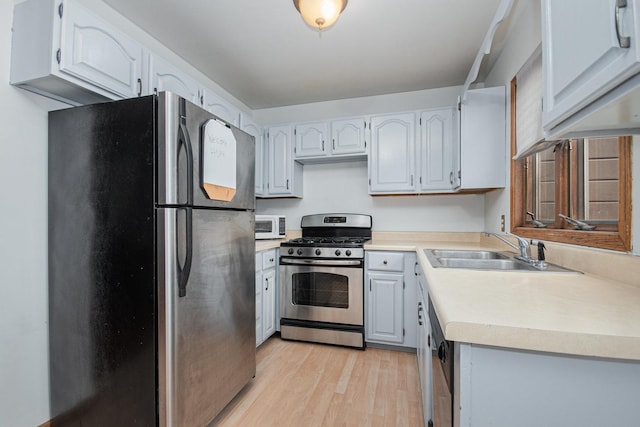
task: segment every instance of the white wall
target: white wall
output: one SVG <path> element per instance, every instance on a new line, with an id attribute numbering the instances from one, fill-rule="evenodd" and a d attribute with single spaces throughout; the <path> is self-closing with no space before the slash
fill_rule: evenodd
<path id="1" fill-rule="evenodd" d="M 443 88 L 384 95 L 355 98 L 282 107 L 257 110 L 253 110 L 253 117 L 256 122 L 265 125 L 321 120 L 344 117 L 388 113 L 441 107 L 456 106 L 457 98 L 462 92 L 462 86 L 454 86 Z"/>
<path id="2" fill-rule="evenodd" d="M 64 107 L 64 105 L 10 86 L 9 79 L 13 0 L 0 0 L 0 7 L 0 89 L 0 185 L 0 285 L 2 292 L 0 299 L 0 426 L 35 426 L 49 419 L 47 312 L 47 111 Z"/>
<path id="3" fill-rule="evenodd" d="M 340 212 L 370 214 L 373 218 L 373 230 L 378 231 L 448 231 L 475 232 L 484 230 L 484 195 L 406 196 L 393 196 L 373 197 L 368 195 L 368 179 L 366 161 L 332 164 L 304 165 L 304 199 L 258 199 L 256 210 L 260 213 L 275 213 L 287 215 L 287 229 L 300 229 L 300 220 L 302 215 L 318 213 Z"/>
<path id="4" fill-rule="evenodd" d="M 504 49 L 485 80 L 485 86 L 505 85 L 507 89 L 507 112 L 509 112 L 510 88 L 510 82 L 525 62 L 541 43 L 541 7 L 540 0 L 527 0 L 518 2 L 516 7 L 513 11 L 514 15 L 512 28 L 507 34 Z M 508 229 L 510 225 L 510 179 L 507 175 L 507 188 L 488 193 L 485 200 L 485 230 L 496 232 L 500 230 L 499 218 L 502 213 L 506 215 Z M 634 140 L 634 156 L 632 169 L 633 179 L 633 200 L 640 200 L 640 153 L 640 144 L 637 136 Z M 634 254 L 640 254 L 640 209 L 633 209 L 632 228 L 633 250 Z M 510 119 L 507 119 L 506 135 L 507 145 L 507 152 L 510 152 Z M 510 159 L 508 155 L 506 173 L 510 175 Z"/>

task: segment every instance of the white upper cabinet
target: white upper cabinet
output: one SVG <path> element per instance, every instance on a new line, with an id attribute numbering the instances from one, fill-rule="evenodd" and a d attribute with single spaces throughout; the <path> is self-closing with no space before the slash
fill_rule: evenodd
<path id="1" fill-rule="evenodd" d="M 457 177 L 458 169 L 456 158 L 459 148 L 455 123 L 454 107 L 424 111 L 419 114 L 420 119 L 417 125 L 415 121 L 416 113 L 407 113 L 372 117 L 371 123 L 371 151 L 369 155 L 370 194 L 409 194 L 451 192 L 458 187 Z M 420 135 L 416 143 L 416 134 Z"/>
<path id="2" fill-rule="evenodd" d="M 329 147 L 325 145 L 329 135 L 329 127 L 327 122 L 318 122 L 316 123 L 308 123 L 295 125 L 294 133 L 295 137 L 295 155 L 296 159 L 315 157 L 323 157 L 329 155 Z"/>
<path id="3" fill-rule="evenodd" d="M 467 100 L 461 104 L 460 115 L 460 169 L 458 173 L 460 180 L 460 190 L 482 190 L 505 187 L 506 177 L 506 96 L 504 86 L 471 90 L 467 92 Z"/>
<path id="4" fill-rule="evenodd" d="M 149 82 L 148 93 L 157 93 L 163 91 L 169 91 L 186 99 L 197 105 L 201 105 L 201 92 L 197 81 L 179 69 L 169 62 L 157 55 L 149 53 Z"/>
<path id="5" fill-rule="evenodd" d="M 638 89 L 640 85 L 640 32 L 638 26 L 640 19 L 638 0 L 566 0 L 560 1 L 542 0 L 543 95 L 543 125 L 548 139 L 569 135 L 617 134 L 640 128 L 640 111 Z M 616 129 L 622 129 L 622 132 L 610 132 Z"/>
<path id="6" fill-rule="evenodd" d="M 366 154 L 366 120 L 363 116 L 359 118 L 355 118 L 335 120 L 331 121 L 331 130 L 332 142 L 331 149 L 333 155 Z"/>
<path id="7" fill-rule="evenodd" d="M 266 186 L 263 197 L 302 197 L 302 165 L 293 159 L 293 127 L 288 125 L 270 127 L 267 134 L 266 154 L 267 158 L 265 165 L 266 169 Z"/>
<path id="8" fill-rule="evenodd" d="M 260 196 L 264 195 L 265 187 L 265 166 L 264 133 L 263 128 L 246 117 L 243 117 L 242 124 L 242 130 L 255 137 L 255 192 L 256 196 Z"/>
<path id="9" fill-rule="evenodd" d="M 72 1 L 30 0 L 15 5 L 14 12 L 10 83 L 74 105 L 106 100 L 139 96 L 143 92 L 142 69 L 144 47 L 118 31 L 109 24 Z"/>
<path id="10" fill-rule="evenodd" d="M 363 116 L 358 118 L 350 118 L 319 122 L 295 124 L 295 158 L 302 163 L 317 163 L 337 161 L 365 160 L 366 156 L 366 120 Z"/>
<path id="11" fill-rule="evenodd" d="M 369 168 L 370 180 L 369 185 L 370 193 L 393 193 L 414 192 L 416 187 L 415 178 L 415 128 L 416 121 L 414 112 L 374 116 L 370 121 L 371 134 L 371 152 L 369 158 Z"/>
<path id="12" fill-rule="evenodd" d="M 420 189 L 424 191 L 443 190 L 452 190 L 455 184 L 454 175 L 458 175 L 453 160 L 455 150 L 454 146 L 455 142 L 453 124 L 454 108 L 423 111 L 420 116 L 420 176 L 419 180 Z"/>
<path id="13" fill-rule="evenodd" d="M 240 110 L 229 103 L 219 96 L 214 91 L 204 88 L 206 89 L 201 89 L 203 93 L 203 101 L 202 105 L 206 110 L 227 122 L 236 126 L 239 126 L 240 116 Z"/>

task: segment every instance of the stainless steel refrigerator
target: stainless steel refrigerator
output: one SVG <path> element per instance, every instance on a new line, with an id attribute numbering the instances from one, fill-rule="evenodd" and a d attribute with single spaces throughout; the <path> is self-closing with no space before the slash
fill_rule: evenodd
<path id="1" fill-rule="evenodd" d="M 49 112 L 49 325 L 51 413 L 53 426 L 206 426 L 255 374 L 254 199 L 254 138 L 221 121 L 199 107 L 169 93 Z M 224 198 L 207 188 L 213 182 L 215 188 L 228 190 Z M 223 132 L 224 138 L 208 137 L 210 127 Z M 222 152 L 210 144 L 214 143 L 226 144 Z M 215 176 L 223 168 L 227 178 Z M 231 185 L 220 180 L 230 178 Z"/>

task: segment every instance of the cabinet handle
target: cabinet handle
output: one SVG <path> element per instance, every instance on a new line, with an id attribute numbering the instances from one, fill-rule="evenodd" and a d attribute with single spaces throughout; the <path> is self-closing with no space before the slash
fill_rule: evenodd
<path id="1" fill-rule="evenodd" d="M 289 179 L 287 179 L 286 182 L 286 189 L 289 190 Z"/>
<path id="2" fill-rule="evenodd" d="M 616 0 L 615 13 L 615 26 L 616 34 L 619 44 L 620 48 L 630 48 L 630 36 L 621 36 L 620 31 L 620 8 L 627 8 L 627 0 Z"/>
<path id="3" fill-rule="evenodd" d="M 335 152 L 335 139 L 333 139 L 332 143 L 332 147 Z"/>
<path id="4" fill-rule="evenodd" d="M 138 87 L 138 95 L 137 95 L 139 98 L 142 94 L 142 82 L 140 78 L 137 79 Z"/>
<path id="5" fill-rule="evenodd" d="M 370 293 L 372 290 L 371 278 L 369 282 L 370 286 Z"/>
<path id="6" fill-rule="evenodd" d="M 454 185 L 453 184 L 453 171 L 451 171 L 450 174 L 450 184 Z"/>
<path id="7" fill-rule="evenodd" d="M 322 150 L 324 153 L 325 149 L 325 142 L 323 139 L 322 144 Z"/>
<path id="8" fill-rule="evenodd" d="M 266 286 L 265 290 L 268 290 L 269 284 L 269 279 L 267 278 L 265 278 L 266 284 Z"/>
<path id="9" fill-rule="evenodd" d="M 383 262 L 384 265 L 387 265 L 388 263 L 387 259 L 386 261 L 385 259 Z"/>

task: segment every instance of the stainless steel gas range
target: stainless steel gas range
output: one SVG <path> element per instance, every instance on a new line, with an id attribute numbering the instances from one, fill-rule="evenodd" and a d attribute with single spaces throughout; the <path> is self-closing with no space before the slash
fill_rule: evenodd
<path id="1" fill-rule="evenodd" d="M 282 243 L 280 252 L 281 294 L 281 338 L 286 339 L 316 342 L 360 348 L 364 349 L 364 243 L 371 238 L 372 220 L 371 216 L 358 214 L 318 214 L 304 216 L 301 221 L 302 237 Z"/>

